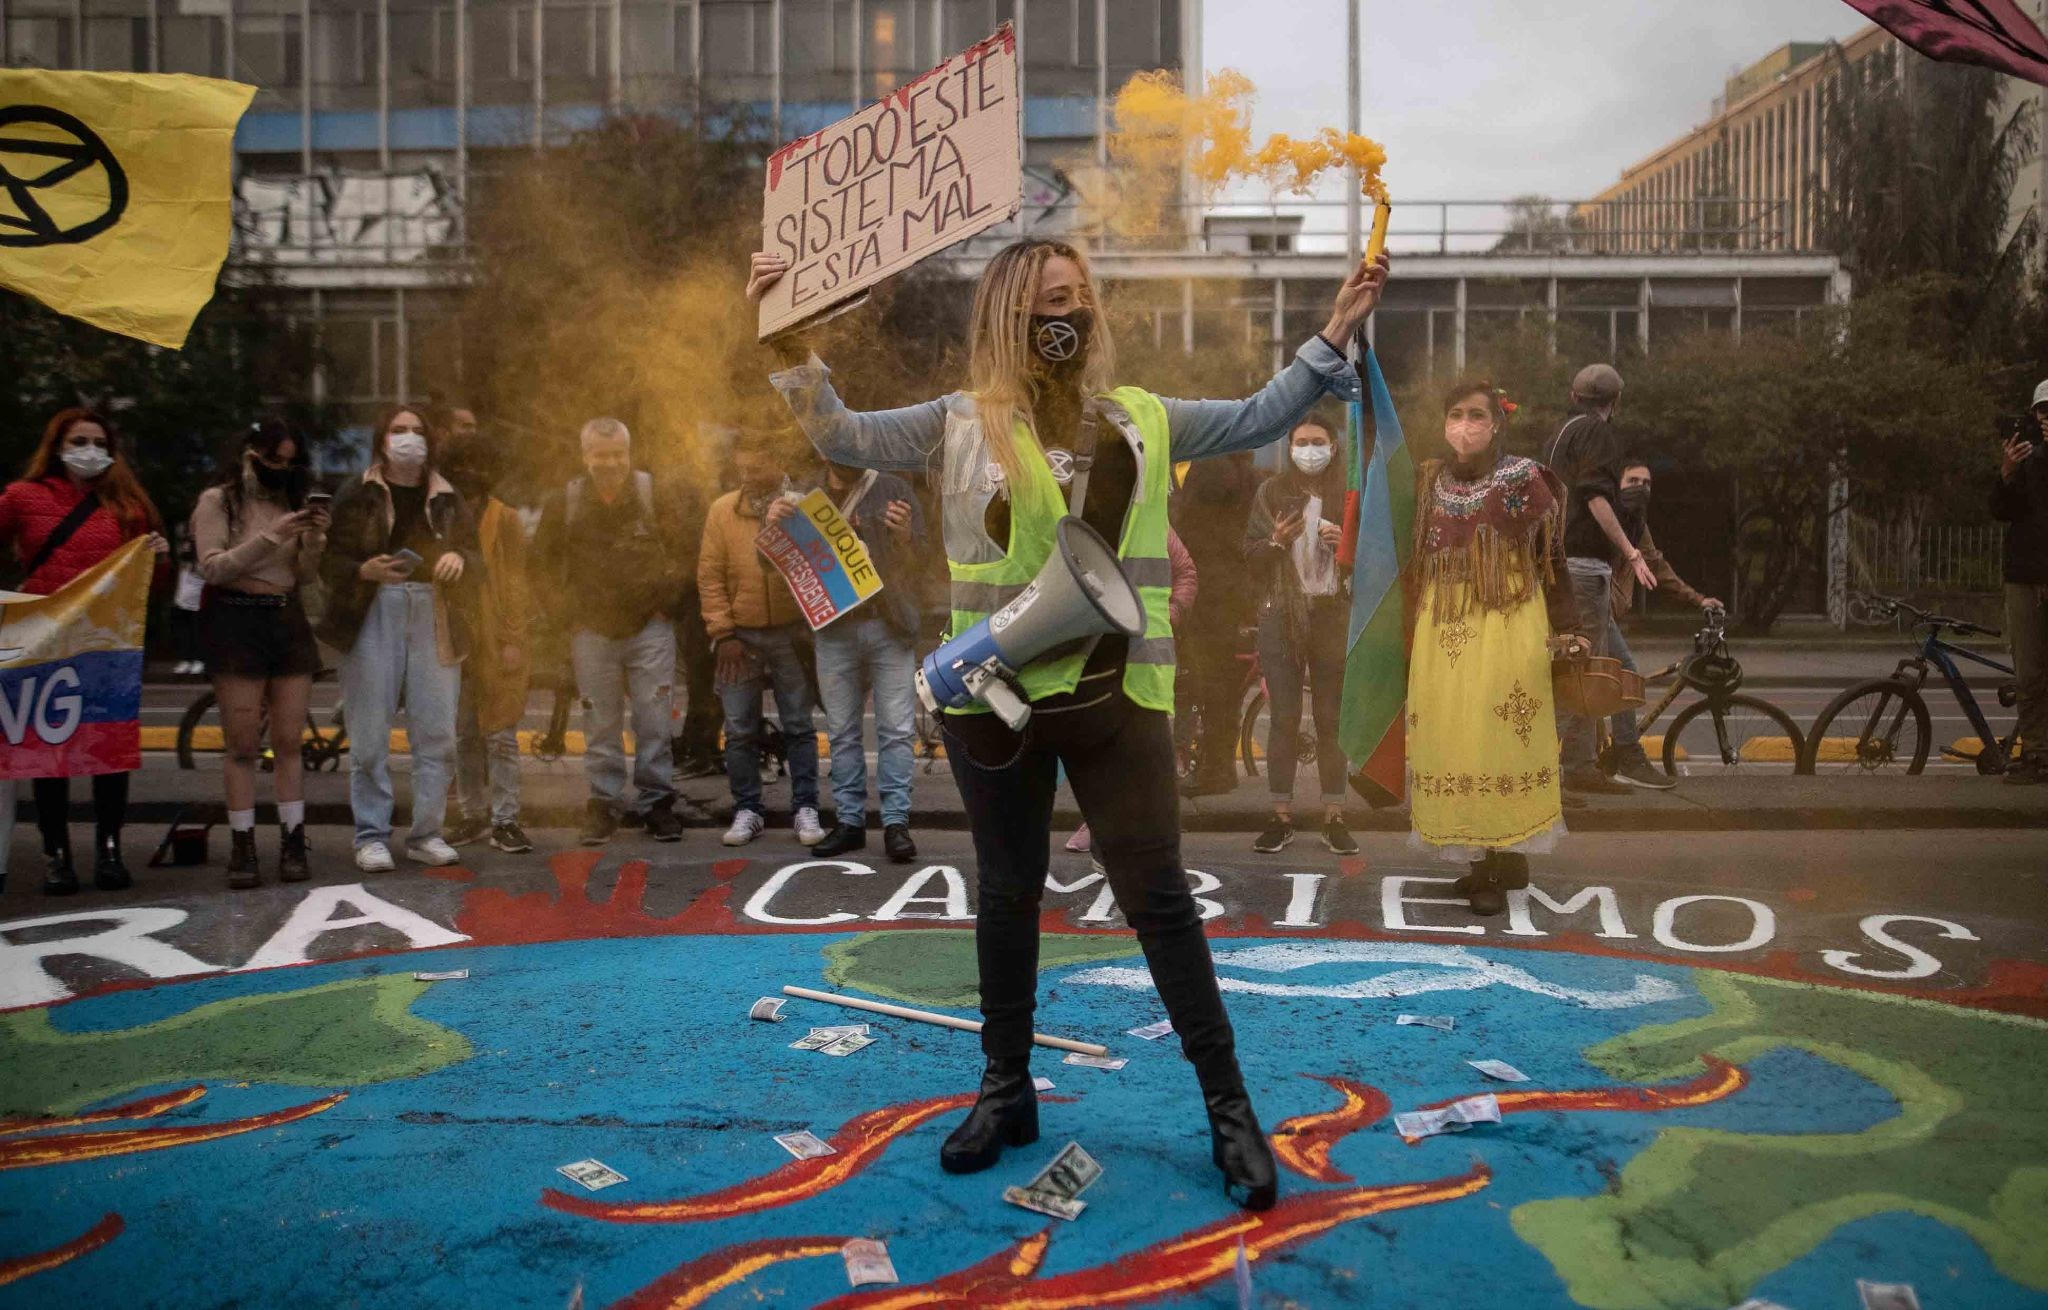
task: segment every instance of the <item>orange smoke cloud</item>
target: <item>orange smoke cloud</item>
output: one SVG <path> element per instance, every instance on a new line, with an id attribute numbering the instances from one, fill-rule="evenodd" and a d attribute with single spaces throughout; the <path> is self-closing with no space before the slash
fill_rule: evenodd
<path id="1" fill-rule="evenodd" d="M 1189 96 L 1175 73 L 1158 71 L 1136 74 L 1116 95 L 1110 151 L 1120 165 L 1177 167 L 1184 159 L 1197 180 L 1212 192 L 1235 180 L 1254 178 L 1305 193 L 1325 172 L 1349 165 L 1359 169 L 1365 194 L 1379 200 L 1387 196 L 1381 173 L 1387 158 L 1383 146 L 1367 137 L 1326 128 L 1305 141 L 1275 133 L 1255 153 L 1251 147 L 1251 108 L 1257 92 L 1253 83 L 1240 73 L 1226 68 L 1211 76 L 1200 95 Z"/>

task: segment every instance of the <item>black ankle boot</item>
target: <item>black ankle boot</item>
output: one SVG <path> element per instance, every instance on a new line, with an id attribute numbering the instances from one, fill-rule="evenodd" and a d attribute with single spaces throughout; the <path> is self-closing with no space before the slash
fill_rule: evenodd
<path id="1" fill-rule="evenodd" d="M 260 869 L 254 829 L 246 830 L 230 830 L 230 855 L 226 870 L 228 886 L 233 889 L 249 889 L 260 885 Z"/>
<path id="2" fill-rule="evenodd" d="M 948 1137 L 941 1150 L 941 1166 L 946 1172 L 959 1174 L 976 1173 L 997 1163 L 1004 1147 L 1034 1144 L 1038 1137 L 1038 1105 L 1028 1057 L 991 1057 L 987 1064 L 976 1102 L 965 1122 Z"/>
<path id="3" fill-rule="evenodd" d="M 132 877 L 121 856 L 118 835 L 109 835 L 98 838 L 93 879 L 97 888 L 112 891 L 126 890 L 132 886 Z"/>
<path id="4" fill-rule="evenodd" d="M 1212 1158 L 1225 1177 L 1226 1191 L 1235 1203 L 1248 1210 L 1261 1211 L 1272 1208 L 1277 1196 L 1277 1166 L 1269 1143 L 1258 1122 L 1246 1091 L 1241 1086 L 1222 1092 L 1205 1092 L 1204 1097 L 1212 1134 Z"/>
<path id="5" fill-rule="evenodd" d="M 284 882 L 301 882 L 309 879 L 308 848 L 304 825 L 302 823 L 294 827 L 283 831 L 279 859 L 279 879 Z"/>
<path id="6" fill-rule="evenodd" d="M 54 896 L 76 895 L 80 888 L 74 867 L 70 850 L 67 846 L 54 851 L 46 852 L 46 872 L 42 887 L 43 894 Z"/>

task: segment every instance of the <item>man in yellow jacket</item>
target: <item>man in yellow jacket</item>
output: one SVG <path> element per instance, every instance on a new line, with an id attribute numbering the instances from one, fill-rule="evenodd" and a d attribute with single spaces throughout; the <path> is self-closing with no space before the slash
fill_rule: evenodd
<path id="1" fill-rule="evenodd" d="M 524 526 L 514 510 L 492 493 L 494 463 L 479 440 L 477 418 L 470 408 L 452 408 L 435 424 L 444 436 L 442 470 L 469 504 L 476 508 L 484 573 L 476 590 L 478 644 L 464 668 L 458 705 L 455 783 L 456 812 L 446 830 L 446 839 L 458 848 L 488 836 L 493 848 L 513 854 L 534 849 L 519 823 L 520 771 L 517 729 L 525 710 L 530 681 L 529 632 L 531 613 Z"/>
<path id="2" fill-rule="evenodd" d="M 781 440 L 776 434 L 747 432 L 740 436 L 734 458 L 741 487 L 714 500 L 706 517 L 697 575 L 705 625 L 716 652 L 716 682 L 725 712 L 725 763 L 735 806 L 732 824 L 722 839 L 728 847 L 748 844 L 765 829 L 760 772 L 763 691 L 773 689 L 792 783 L 793 835 L 807 847 L 825 838 L 818 812 L 818 767 L 808 633 L 786 581 L 754 544 L 765 524 L 767 508 L 789 489 Z"/>

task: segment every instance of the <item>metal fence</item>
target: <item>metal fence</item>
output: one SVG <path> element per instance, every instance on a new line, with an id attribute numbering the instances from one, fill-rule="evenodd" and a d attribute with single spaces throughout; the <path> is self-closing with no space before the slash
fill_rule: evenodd
<path id="1" fill-rule="evenodd" d="M 1999 591 L 2002 579 L 2001 557 L 2006 527 L 2000 523 L 1916 527 L 1912 522 L 1884 523 L 1857 516 L 1850 521 L 1851 579 L 1852 589 L 1889 594 L 1935 591 L 1979 593 Z"/>

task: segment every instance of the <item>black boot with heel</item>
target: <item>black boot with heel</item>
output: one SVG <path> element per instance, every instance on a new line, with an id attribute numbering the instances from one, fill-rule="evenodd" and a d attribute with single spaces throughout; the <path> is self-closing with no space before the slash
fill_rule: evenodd
<path id="1" fill-rule="evenodd" d="M 95 886 L 101 890 L 116 891 L 129 889 L 132 885 L 132 876 L 121 855 L 118 833 L 102 833 L 97 840 L 94 876 Z"/>
<path id="2" fill-rule="evenodd" d="M 1203 1094 L 1212 1136 L 1212 1159 L 1224 1175 L 1226 1191 L 1234 1203 L 1250 1211 L 1270 1210 L 1277 1198 L 1277 1165 L 1269 1143 L 1255 1115 L 1248 1095 L 1241 1085 L 1233 1089 Z"/>
<path id="3" fill-rule="evenodd" d="M 80 888 L 69 846 L 65 846 L 52 850 L 46 850 L 46 871 L 41 893 L 51 896 L 65 896 L 77 894 Z"/>
<path id="4" fill-rule="evenodd" d="M 226 871 L 228 886 L 233 889 L 248 889 L 260 886 L 260 869 L 254 829 L 230 831 L 230 853 Z"/>
<path id="5" fill-rule="evenodd" d="M 976 1173 L 992 1166 L 1000 1159 L 1004 1146 L 1028 1146 L 1038 1139 L 1038 1104 L 1028 1057 L 991 1057 L 987 1063 L 977 1099 L 965 1122 L 948 1137 L 941 1150 L 941 1166 L 946 1172 L 958 1174 Z"/>

